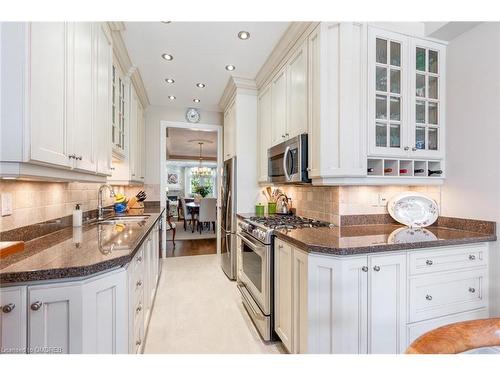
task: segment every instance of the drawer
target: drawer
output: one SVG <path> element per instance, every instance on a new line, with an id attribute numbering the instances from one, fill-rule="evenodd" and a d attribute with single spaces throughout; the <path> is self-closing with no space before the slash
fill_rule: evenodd
<path id="1" fill-rule="evenodd" d="M 484 319 L 489 317 L 488 310 L 484 308 L 482 309 L 476 310 L 464 313 L 450 315 L 445 317 L 434 319 L 424 321 L 412 324 L 407 325 L 407 336 L 408 340 L 407 345 L 408 347 L 412 342 L 425 333 L 442 326 L 458 322 L 467 321 L 467 320 Z"/>
<path id="2" fill-rule="evenodd" d="M 483 269 L 425 276 L 410 279 L 409 294 L 410 292 L 410 322 L 414 322 L 472 310 L 487 307 L 488 296 L 487 283 L 487 271 L 484 267 Z"/>
<path id="3" fill-rule="evenodd" d="M 487 265 L 487 244 L 476 244 L 476 245 L 454 248 L 447 248 L 438 250 L 420 251 L 416 251 L 410 252 L 409 259 L 409 270 L 410 276 L 443 271 L 451 271 L 476 267 Z"/>

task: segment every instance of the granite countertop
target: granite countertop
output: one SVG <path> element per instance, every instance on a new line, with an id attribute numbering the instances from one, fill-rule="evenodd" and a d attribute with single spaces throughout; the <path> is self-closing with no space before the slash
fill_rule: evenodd
<path id="1" fill-rule="evenodd" d="M 329 228 L 325 227 L 315 228 L 306 228 L 287 230 L 277 230 L 275 233 L 277 237 L 307 252 L 343 256 L 412 249 L 444 246 L 493 241 L 497 239 L 494 231 L 489 233 L 466 230 L 452 227 L 432 226 L 422 229 L 410 229 L 405 226 L 396 224 L 376 224 L 374 225 L 357 225 Z"/>
<path id="2" fill-rule="evenodd" d="M 0 260 L 0 283 L 13 283 L 77 277 L 86 277 L 110 269 L 125 265 L 131 261 L 149 232 L 160 217 L 164 210 L 159 207 L 136 210 L 129 213 L 115 216 L 126 216 L 149 215 L 147 219 L 141 221 L 104 224 L 93 222 L 86 224 L 79 228 L 66 227 L 50 234 L 27 241 L 24 251 L 6 257 Z"/>

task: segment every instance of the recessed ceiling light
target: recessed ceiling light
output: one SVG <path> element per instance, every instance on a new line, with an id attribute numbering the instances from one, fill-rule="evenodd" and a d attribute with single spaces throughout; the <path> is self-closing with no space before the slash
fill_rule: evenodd
<path id="1" fill-rule="evenodd" d="M 171 100 L 175 100 L 176 98 L 177 97 L 171 95 L 167 97 Z"/>
<path id="2" fill-rule="evenodd" d="M 238 38 L 242 39 L 240 40 L 245 40 L 250 38 L 250 33 L 247 31 L 240 31 L 238 34 Z"/>
<path id="3" fill-rule="evenodd" d="M 200 99 L 195 98 L 194 100 L 193 98 L 193 102 L 198 103 L 200 102 Z"/>
<path id="4" fill-rule="evenodd" d="M 226 64 L 225 69 L 229 71 L 233 71 L 237 68 L 233 65 L 227 65 Z"/>
<path id="5" fill-rule="evenodd" d="M 195 85 L 199 88 L 204 88 L 207 86 L 203 83 L 198 83 Z"/>
<path id="6" fill-rule="evenodd" d="M 166 82 L 170 84 L 172 84 L 176 81 L 175 80 L 171 78 L 169 78 L 165 79 Z"/>
<path id="7" fill-rule="evenodd" d="M 163 54 L 162 53 L 162 58 L 168 61 L 169 61 L 173 60 L 173 56 L 169 54 L 165 54 L 167 53 Z"/>

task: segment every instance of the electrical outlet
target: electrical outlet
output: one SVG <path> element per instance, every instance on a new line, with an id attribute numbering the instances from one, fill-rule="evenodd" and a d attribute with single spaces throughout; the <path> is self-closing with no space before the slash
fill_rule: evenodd
<path id="1" fill-rule="evenodd" d="M 12 194 L 10 193 L 2 193 L 1 196 L 1 216 L 7 216 L 12 215 Z"/>

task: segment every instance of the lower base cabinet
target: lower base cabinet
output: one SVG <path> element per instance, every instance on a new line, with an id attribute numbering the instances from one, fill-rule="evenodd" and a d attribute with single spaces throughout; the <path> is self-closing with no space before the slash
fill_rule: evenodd
<path id="1" fill-rule="evenodd" d="M 59 280 L 42 284 L 12 286 L 0 288 L 0 353 L 23 353 L 48 354 L 65 353 L 74 354 L 83 353 L 90 354 L 141 353 L 144 347 L 144 337 L 149 321 L 143 310 L 146 305 L 151 310 L 155 295 L 159 276 L 159 251 L 158 234 L 159 224 L 157 223 L 127 267 L 116 269 L 84 280 L 70 281 Z"/>
<path id="2" fill-rule="evenodd" d="M 331 256 L 307 253 L 277 238 L 275 245 L 275 329 L 289 353 L 374 354 L 392 354 L 403 353 L 412 341 L 422 334 L 439 326 L 459 321 L 488 317 L 488 279 L 487 244 L 476 244 L 436 249 L 426 249 L 359 256 Z M 459 263 L 460 259 L 472 259 L 468 264 Z M 426 264 L 426 270 L 419 267 L 420 263 Z M 421 286 L 426 290 L 418 290 L 415 285 Z M 418 252 L 418 259 L 412 255 Z"/>

